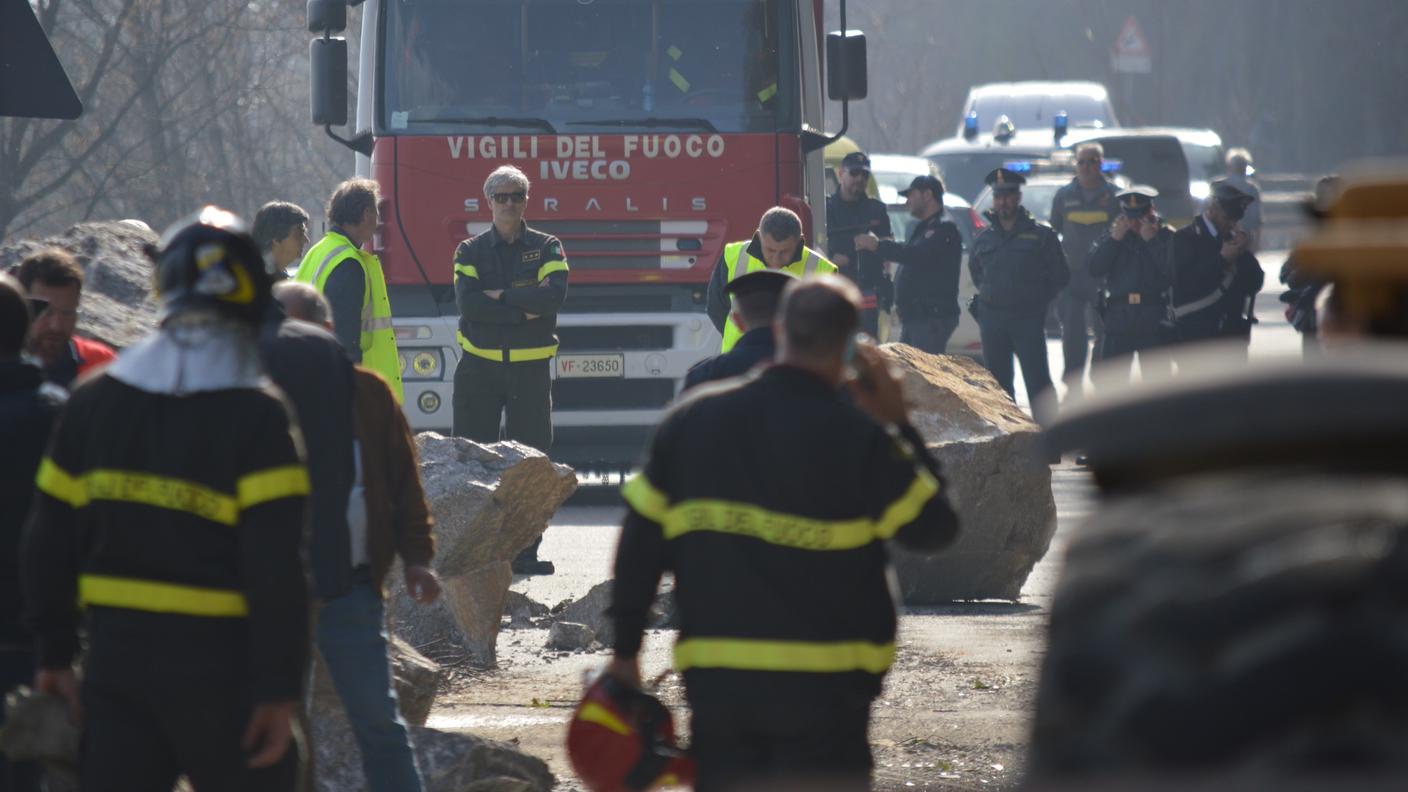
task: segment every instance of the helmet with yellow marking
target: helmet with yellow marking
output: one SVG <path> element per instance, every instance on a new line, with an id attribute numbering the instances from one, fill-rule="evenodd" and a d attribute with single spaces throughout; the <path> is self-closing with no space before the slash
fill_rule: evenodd
<path id="1" fill-rule="evenodd" d="M 172 225 L 163 235 L 157 257 L 156 284 L 164 318 L 189 311 L 210 310 L 246 323 L 257 324 L 263 319 L 271 297 L 272 280 L 263 257 L 242 220 L 231 212 L 214 206 L 206 206 L 191 216 Z"/>
<path id="2" fill-rule="evenodd" d="M 588 686 L 569 726 L 567 748 L 573 769 L 592 792 L 635 792 L 665 785 L 693 784 L 696 764 L 677 744 L 672 716 L 659 700 L 606 674 L 601 674 Z"/>

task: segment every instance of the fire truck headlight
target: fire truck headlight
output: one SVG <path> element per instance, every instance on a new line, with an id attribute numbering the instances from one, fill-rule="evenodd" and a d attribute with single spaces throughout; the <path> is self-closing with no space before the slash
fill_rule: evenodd
<path id="1" fill-rule="evenodd" d="M 421 394 L 417 400 L 418 407 L 423 413 L 432 414 L 438 410 L 441 404 L 441 400 L 438 394 L 432 391 L 426 391 Z"/>
<path id="2" fill-rule="evenodd" d="M 440 380 L 444 369 L 443 354 L 440 350 L 432 349 L 420 349 L 411 348 L 399 350 L 398 354 L 401 371 L 404 380 L 410 381 L 421 380 Z"/>

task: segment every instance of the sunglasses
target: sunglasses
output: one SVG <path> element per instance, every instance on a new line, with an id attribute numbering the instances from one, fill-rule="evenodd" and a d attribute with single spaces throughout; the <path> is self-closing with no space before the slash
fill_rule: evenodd
<path id="1" fill-rule="evenodd" d="M 526 201 L 527 195 L 525 192 L 519 191 L 518 192 L 500 193 L 494 193 L 492 196 L 493 201 L 498 204 L 517 203 L 522 203 Z"/>
<path id="2" fill-rule="evenodd" d="M 1081 158 L 1077 160 L 1077 164 L 1082 165 L 1094 164 L 1098 164 L 1102 162 L 1101 158 Z"/>

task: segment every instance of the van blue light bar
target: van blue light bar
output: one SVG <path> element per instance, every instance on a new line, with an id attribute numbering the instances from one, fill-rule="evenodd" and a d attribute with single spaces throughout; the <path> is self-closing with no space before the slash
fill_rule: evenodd
<path id="1" fill-rule="evenodd" d="M 1029 173 L 1034 170 L 1034 166 L 1031 161 L 1022 160 L 1018 161 L 1010 161 L 1004 162 L 1003 167 L 1014 172 L 1021 173 Z"/>

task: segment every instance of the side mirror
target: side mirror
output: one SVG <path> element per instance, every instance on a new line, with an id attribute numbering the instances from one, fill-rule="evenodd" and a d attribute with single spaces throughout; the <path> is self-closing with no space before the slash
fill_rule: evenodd
<path id="1" fill-rule="evenodd" d="M 308 31 L 312 33 L 337 33 L 345 30 L 347 23 L 347 0 L 308 0 L 307 7 L 307 23 Z"/>
<path id="2" fill-rule="evenodd" d="M 859 31 L 846 30 L 827 33 L 827 91 L 829 100 L 842 101 L 864 99 L 867 95 L 867 52 L 865 35 Z"/>
<path id="3" fill-rule="evenodd" d="M 342 38 L 324 38 L 310 40 L 311 98 L 311 112 L 313 124 L 321 126 L 342 126 L 348 123 L 348 53 L 346 40 Z"/>

